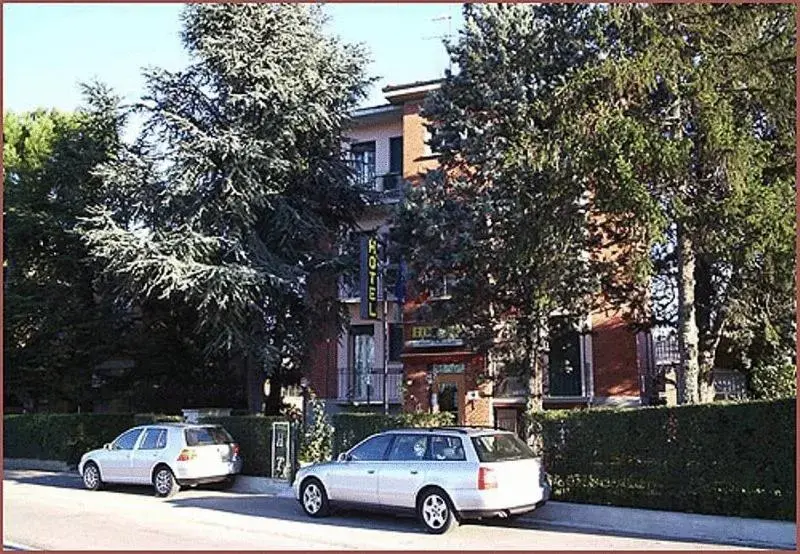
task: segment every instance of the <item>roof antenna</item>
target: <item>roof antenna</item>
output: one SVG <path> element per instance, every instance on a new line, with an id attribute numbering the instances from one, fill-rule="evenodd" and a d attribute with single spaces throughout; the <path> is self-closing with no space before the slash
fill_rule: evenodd
<path id="1" fill-rule="evenodd" d="M 445 40 L 449 41 L 452 37 L 452 16 L 450 13 L 451 6 L 448 6 L 448 13 L 445 15 L 438 16 L 431 19 L 431 21 L 438 22 L 447 21 L 447 33 L 445 34 L 426 36 L 422 38 L 425 40 L 430 40 L 434 39 Z M 448 70 L 452 71 L 452 62 L 448 54 Z"/>

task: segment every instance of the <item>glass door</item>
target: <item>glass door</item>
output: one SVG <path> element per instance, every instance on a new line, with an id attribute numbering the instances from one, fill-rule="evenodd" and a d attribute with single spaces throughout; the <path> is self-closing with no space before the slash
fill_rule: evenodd
<path id="1" fill-rule="evenodd" d="M 353 398 L 356 400 L 370 400 L 375 398 L 375 392 L 371 382 L 371 374 L 375 359 L 375 352 L 374 329 L 373 325 L 360 325 L 351 328 L 353 389 Z"/>

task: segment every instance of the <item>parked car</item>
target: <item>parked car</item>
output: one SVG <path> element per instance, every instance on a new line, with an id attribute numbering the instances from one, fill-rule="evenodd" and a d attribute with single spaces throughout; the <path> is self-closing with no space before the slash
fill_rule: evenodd
<path id="1" fill-rule="evenodd" d="M 550 497 L 550 486 L 540 459 L 513 433 L 494 429 L 461 427 L 393 430 L 372 435 L 341 455 L 337 461 L 310 465 L 299 470 L 293 484 L 295 496 L 308 516 L 317 517 L 328 515 L 333 506 L 355 507 L 416 514 L 428 532 L 438 534 L 446 532 L 460 520 L 493 517 L 510 517 L 531 511 L 545 503 Z"/>
<path id="2" fill-rule="evenodd" d="M 126 431 L 100 449 L 90 451 L 82 456 L 78 468 L 87 489 L 96 490 L 106 483 L 153 485 L 157 496 L 164 497 L 173 495 L 183 486 L 195 486 L 199 484 L 220 483 L 224 486 L 231 486 L 243 466 L 239 446 L 222 426 L 175 423 L 158 423 L 153 425 L 138 426 Z"/>

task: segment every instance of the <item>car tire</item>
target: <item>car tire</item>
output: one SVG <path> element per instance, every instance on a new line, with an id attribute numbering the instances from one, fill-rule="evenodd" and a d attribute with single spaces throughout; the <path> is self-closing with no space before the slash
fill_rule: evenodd
<path id="1" fill-rule="evenodd" d="M 153 484 L 156 496 L 164 498 L 172 496 L 180 490 L 180 487 L 171 470 L 165 466 L 161 466 L 156 469 L 153 478 Z"/>
<path id="2" fill-rule="evenodd" d="M 449 497 L 442 489 L 436 488 L 430 488 L 423 492 L 419 499 L 417 510 L 418 516 L 427 531 L 432 534 L 443 534 L 450 530 L 458 524 L 457 515 Z"/>
<path id="3" fill-rule="evenodd" d="M 82 476 L 84 487 L 89 490 L 95 491 L 101 489 L 103 485 L 99 468 L 95 462 L 87 462 L 84 467 Z"/>
<path id="4" fill-rule="evenodd" d="M 306 514 L 311 517 L 324 517 L 330 514 L 330 507 L 329 502 L 325 488 L 319 480 L 315 478 L 309 478 L 302 483 L 300 493 L 300 502 L 303 509 Z"/>
<path id="5" fill-rule="evenodd" d="M 229 490 L 235 485 L 236 481 L 236 475 L 229 475 L 223 480 L 219 482 L 218 486 L 220 490 Z"/>

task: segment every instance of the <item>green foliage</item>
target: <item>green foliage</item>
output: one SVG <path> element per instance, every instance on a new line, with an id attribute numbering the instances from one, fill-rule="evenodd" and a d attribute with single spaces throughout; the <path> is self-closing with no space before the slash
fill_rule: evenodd
<path id="1" fill-rule="evenodd" d="M 589 5 L 489 5 L 469 4 L 464 7 L 465 25 L 456 42 L 447 47 L 458 72 L 447 72 L 441 88 L 431 94 L 421 114 L 430 122 L 431 150 L 438 153 L 439 169 L 428 174 L 424 182 L 411 188 L 397 217 L 398 237 L 416 283 L 430 291 L 446 277 L 450 278 L 452 297 L 447 303 L 430 303 L 431 317 L 447 324 L 463 324 L 465 337 L 479 350 L 489 350 L 498 363 L 522 365 L 534 377 L 529 397 L 533 408 L 541 409 L 541 359 L 550 313 L 559 308 L 578 315 L 585 313 L 597 285 L 582 253 L 589 249 L 586 227 L 588 182 L 575 165 L 573 152 L 579 148 L 564 131 L 564 119 L 574 114 L 552 110 L 560 86 L 582 67 L 596 65 L 599 40 L 593 28 L 600 11 Z"/>
<path id="2" fill-rule="evenodd" d="M 438 413 L 406 413 L 395 415 L 389 415 L 370 413 L 340 413 L 333 416 L 334 433 L 333 438 L 333 455 L 337 456 L 370 435 L 387 429 L 417 427 L 434 427 L 454 424 L 453 414 L 445 412 Z"/>
<path id="3" fill-rule="evenodd" d="M 311 412 L 312 416 L 312 420 L 302 438 L 300 451 L 298 457 L 299 460 L 305 462 L 320 462 L 332 460 L 332 446 L 334 430 L 325 411 L 325 402 L 319 399 L 314 395 L 309 401 L 308 408 Z"/>
<path id="4" fill-rule="evenodd" d="M 759 399 L 776 399 L 796 396 L 797 384 L 796 365 L 788 363 L 779 364 L 760 364 L 751 369 L 748 382 L 750 392 L 753 397 Z"/>
<path id="5" fill-rule="evenodd" d="M 297 380 L 312 332 L 318 322 L 338 316 L 339 304 L 312 291 L 314 279 L 335 278 L 340 264 L 338 251 L 329 247 L 353 226 L 364 201 L 349 181 L 351 172 L 342 153 L 343 129 L 369 83 L 362 71 L 367 62 L 361 49 L 325 35 L 320 7 L 294 4 L 191 4 L 183 11 L 183 41 L 193 63 L 183 71 L 150 70 L 146 75 L 147 95 L 137 109 L 147 120 L 135 144 L 120 150 L 114 159 L 98 168 L 103 184 L 125 200 L 118 204 L 102 202 L 85 222 L 82 233 L 93 255 L 136 301 L 163 299 L 197 312 L 195 331 L 203 335 L 208 355 L 227 356 L 246 367 L 255 386 L 251 407 L 260 406 L 260 386 L 267 371 L 274 391 Z M 270 412 L 279 412 L 278 394 L 270 395 Z"/>
<path id="6" fill-rule="evenodd" d="M 160 416 L 152 414 L 20 414 L 4 416 L 4 456 L 8 458 L 25 458 L 63 461 L 71 465 L 76 465 L 84 453 L 90 450 L 99 448 L 112 441 L 120 434 L 131 427 L 166 420 L 183 420 L 178 416 Z"/>
<path id="7" fill-rule="evenodd" d="M 796 503 L 795 398 L 778 401 L 619 410 L 550 411 L 537 415 L 542 427 L 545 466 L 551 478 L 555 500 L 747 517 L 794 520 Z"/>
<path id="8" fill-rule="evenodd" d="M 267 417 L 254 415 L 252 416 L 232 416 L 212 418 L 203 418 L 203 423 L 212 423 L 222 425 L 240 446 L 243 463 L 242 473 L 246 475 L 263 476 L 271 477 L 272 443 L 272 423 L 288 421 L 282 417 Z"/>
<path id="9" fill-rule="evenodd" d="M 119 141 L 119 122 L 112 114 L 96 108 L 72 113 L 40 110 L 28 113 L 5 113 L 3 122 L 4 154 L 4 369 L 6 402 L 18 405 L 24 403 L 34 408 L 40 403 L 70 411 L 82 406 L 88 409 L 91 369 L 117 351 L 127 323 L 108 291 L 97 264 L 87 263 L 87 248 L 74 233 L 79 218 L 87 214 L 86 208 L 108 197 L 100 180 L 91 174 L 95 165 L 107 160 Z"/>

